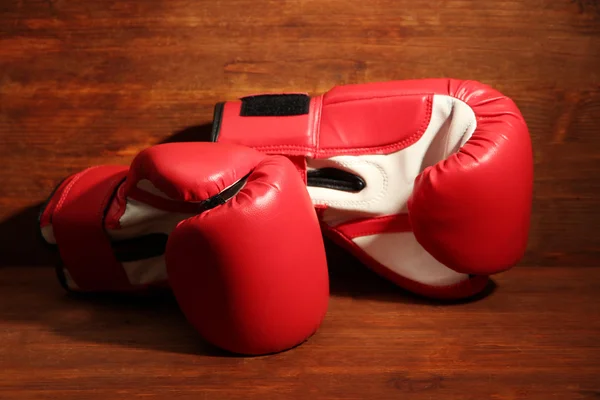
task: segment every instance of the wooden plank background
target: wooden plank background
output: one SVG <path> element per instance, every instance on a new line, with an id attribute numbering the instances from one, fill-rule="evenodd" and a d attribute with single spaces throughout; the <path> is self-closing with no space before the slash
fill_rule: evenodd
<path id="1" fill-rule="evenodd" d="M 130 399 L 134 397 L 185 399 L 211 398 L 234 399 L 400 399 L 592 400 L 600 397 L 600 308 L 600 268 L 592 268 L 600 263 L 600 127 L 600 6 L 596 0 L 210 0 L 0 0 L 0 299 L 0 399 Z M 291 90 L 319 94 L 338 84 L 434 77 L 448 77 L 479 80 L 495 87 L 515 100 L 529 124 L 535 152 L 535 194 L 529 247 L 519 267 L 497 277 L 485 300 L 444 306 L 412 297 L 374 275 L 348 256 L 330 246 L 332 298 L 326 320 L 317 334 L 299 348 L 273 356 L 253 358 L 228 357 L 203 343 L 185 321 L 172 299 L 69 298 L 53 279 L 52 258 L 37 238 L 37 207 L 62 177 L 97 163 L 128 164 L 139 150 L 156 143 L 207 134 L 214 103 L 252 93 Z"/>
<path id="2" fill-rule="evenodd" d="M 30 207 L 39 204 L 62 177 L 93 164 L 110 163 L 127 164 L 138 151 L 189 127 L 210 123 L 214 102 L 256 92 L 289 90 L 321 93 L 336 84 L 433 77 L 450 77 L 479 80 L 493 86 L 515 100 L 529 124 L 535 150 L 535 197 L 529 248 L 521 265 L 597 265 L 600 237 L 595 231 L 600 222 L 598 169 L 600 148 L 600 7 L 595 1 L 545 0 L 482 1 L 454 0 L 421 1 L 395 0 L 198 1 L 180 0 L 121 1 L 1 0 L 0 5 L 0 153 L 4 165 L 0 171 L 0 254 L 4 264 L 46 264 L 49 256 L 38 245 L 32 228 L 37 212 Z"/>
<path id="3" fill-rule="evenodd" d="M 595 2 L 545 1 L 481 1 L 445 0 L 421 2 L 391 0 L 355 1 L 340 0 L 266 1 L 201 1 L 175 0 L 129 1 L 3 0 L 0 6 L 0 152 L 4 166 L 0 172 L 0 246 L 5 264 L 29 263 L 46 260 L 38 249 L 25 224 L 32 224 L 35 213 L 27 208 L 40 203 L 61 177 L 96 163 L 128 163 L 138 150 L 161 141 L 180 130 L 211 121 L 213 103 L 253 92 L 291 90 L 321 93 L 336 84 L 431 77 L 450 77 L 480 80 L 499 89 L 518 103 L 530 127 L 535 153 L 535 198 L 529 249 L 522 265 L 595 265 L 600 251 L 600 235 L 593 233 L 600 223 L 597 196 L 600 192 L 600 181 L 597 175 L 600 150 L 600 8 Z"/>
<path id="4" fill-rule="evenodd" d="M 343 267 L 334 266 L 332 297 L 327 317 L 317 334 L 296 349 L 266 357 L 232 357 L 203 343 L 183 317 L 172 299 L 159 296 L 153 299 L 69 298 L 53 283 L 53 271 L 43 267 L 0 269 L 0 372 L 0 400 L 128 400 L 133 399 L 314 400 L 597 400 L 600 395 L 600 361 L 598 299 L 599 268 L 540 267 L 522 268 L 497 276 L 498 293 L 478 302 L 456 305 L 435 305 L 398 292 L 397 288 L 349 261 Z"/>

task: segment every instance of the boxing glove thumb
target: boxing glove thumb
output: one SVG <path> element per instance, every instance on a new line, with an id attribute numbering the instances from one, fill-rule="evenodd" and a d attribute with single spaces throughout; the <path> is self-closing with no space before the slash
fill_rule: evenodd
<path id="1" fill-rule="evenodd" d="M 511 100 L 489 88 L 485 90 L 455 90 L 459 99 L 470 105 L 477 113 L 477 128 L 471 137 L 457 151 L 438 163 L 427 168 L 415 179 L 413 192 L 407 203 L 408 213 L 415 238 L 433 257 L 446 266 L 458 272 L 479 275 L 491 275 L 508 269 L 519 261 L 526 249 L 532 200 L 533 169 L 532 152 L 527 126 L 521 116 L 516 107 Z"/>

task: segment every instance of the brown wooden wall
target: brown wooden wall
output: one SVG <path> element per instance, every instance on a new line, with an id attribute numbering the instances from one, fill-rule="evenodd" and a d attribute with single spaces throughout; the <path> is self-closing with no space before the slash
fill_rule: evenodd
<path id="1" fill-rule="evenodd" d="M 600 8 L 596 1 L 544 0 L 485 1 L 465 0 L 418 1 L 414 0 L 239 0 L 217 1 L 161 0 L 131 1 L 101 0 L 0 0 L 0 262 L 4 265 L 42 265 L 50 259 L 35 238 L 36 207 L 62 177 L 95 163 L 127 164 L 140 149 L 173 137 L 184 140 L 193 129 L 185 129 L 211 122 L 213 103 L 254 92 L 290 90 L 320 93 L 337 84 L 433 77 L 450 77 L 478 80 L 494 86 L 517 101 L 530 127 L 535 153 L 535 195 L 529 249 L 521 265 L 596 266 L 600 256 L 599 211 L 600 177 Z"/>

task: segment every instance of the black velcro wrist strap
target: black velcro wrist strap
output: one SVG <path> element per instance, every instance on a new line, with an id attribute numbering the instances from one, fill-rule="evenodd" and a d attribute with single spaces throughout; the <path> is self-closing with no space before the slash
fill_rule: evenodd
<path id="1" fill-rule="evenodd" d="M 308 114 L 310 106 L 310 96 L 303 94 L 270 94 L 251 96 L 241 98 L 242 103 L 240 112 L 240 116 L 246 117 L 259 116 L 290 116 Z"/>

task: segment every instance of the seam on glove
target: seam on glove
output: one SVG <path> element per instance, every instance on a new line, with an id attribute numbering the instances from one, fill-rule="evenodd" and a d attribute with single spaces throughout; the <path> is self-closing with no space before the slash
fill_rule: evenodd
<path id="1" fill-rule="evenodd" d="M 85 175 L 91 171 L 100 167 L 101 166 L 95 166 L 87 169 L 81 172 L 74 177 L 65 189 L 60 198 L 59 201 L 56 206 L 53 214 L 54 214 L 61 209 L 64 202 L 67 196 L 74 185 L 81 177 Z"/>
<path id="2" fill-rule="evenodd" d="M 379 151 L 384 150 L 398 150 L 416 142 L 422 136 L 429 125 L 431 119 L 432 109 L 432 97 L 428 97 L 426 102 L 427 106 L 427 112 L 420 128 L 412 135 L 402 140 L 389 145 L 380 146 L 345 148 L 347 147 L 329 147 L 322 149 L 317 149 L 308 146 L 286 145 L 260 146 L 254 148 L 260 151 L 275 151 L 286 150 L 313 151 L 315 152 L 315 157 L 322 156 L 327 156 L 333 154 L 338 155 L 352 153 L 362 152 L 370 150 Z"/>
<path id="3" fill-rule="evenodd" d="M 423 92 L 412 92 L 410 93 L 401 93 L 390 95 L 374 96 L 366 98 L 366 97 L 357 98 L 344 100 L 333 101 L 325 104 L 326 105 L 334 105 L 347 103 L 357 101 L 364 101 L 382 99 L 388 99 L 397 97 L 418 96 L 426 96 L 430 97 L 431 96 L 440 94 L 441 93 Z"/>
<path id="4" fill-rule="evenodd" d="M 323 97 L 319 96 L 315 101 L 315 112 L 313 122 L 313 133 L 314 137 L 315 149 L 317 155 L 320 151 L 320 125 L 322 113 Z"/>

